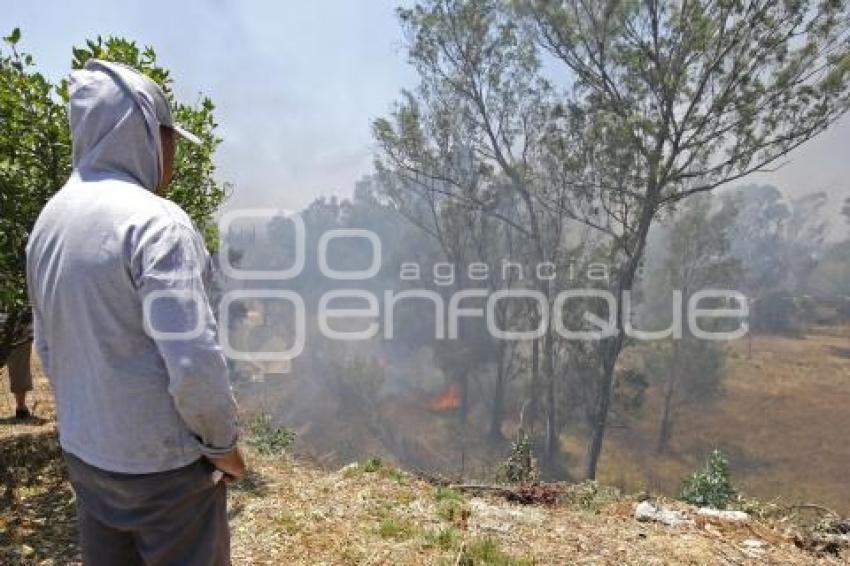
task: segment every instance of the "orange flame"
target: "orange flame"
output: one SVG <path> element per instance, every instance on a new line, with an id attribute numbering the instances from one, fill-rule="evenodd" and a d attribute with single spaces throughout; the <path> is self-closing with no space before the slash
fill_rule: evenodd
<path id="1" fill-rule="evenodd" d="M 429 406 L 430 410 L 440 412 L 454 410 L 459 408 L 461 404 L 461 398 L 460 389 L 457 384 L 451 384 L 447 390 L 432 400 Z"/>

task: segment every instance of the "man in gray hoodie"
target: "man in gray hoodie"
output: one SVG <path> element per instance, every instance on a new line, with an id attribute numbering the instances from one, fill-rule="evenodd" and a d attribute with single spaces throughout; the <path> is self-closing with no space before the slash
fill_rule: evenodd
<path id="1" fill-rule="evenodd" d="M 34 318 L 35 345 L 56 396 L 59 436 L 75 492 L 83 559 L 86 564 L 229 564 L 225 480 L 241 476 L 245 468 L 237 444 L 237 410 L 204 285 L 210 261 L 202 239 L 183 209 L 157 195 L 171 182 L 175 134 L 199 141 L 173 122 L 167 98 L 154 82 L 126 66 L 92 59 L 71 75 L 69 114 L 73 144 L 73 173 L 63 188 L 46 204 L 35 225 L 28 244 L 27 273 Z"/>

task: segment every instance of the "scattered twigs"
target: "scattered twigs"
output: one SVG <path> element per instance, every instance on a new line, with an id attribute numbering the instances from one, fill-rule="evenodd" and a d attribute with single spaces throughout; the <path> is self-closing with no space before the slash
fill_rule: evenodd
<path id="1" fill-rule="evenodd" d="M 487 492 L 494 493 L 501 496 L 508 497 L 513 493 L 512 487 L 482 484 L 450 484 L 446 486 L 456 491 L 471 492 Z"/>
<path id="2" fill-rule="evenodd" d="M 794 544 L 799 548 L 821 555 L 829 554 L 839 556 L 842 551 L 850 547 L 850 539 L 845 535 L 812 533 L 794 535 Z"/>
<path id="3" fill-rule="evenodd" d="M 811 509 L 820 511 L 826 514 L 832 515 L 838 517 L 842 517 L 837 512 L 829 508 L 822 505 L 811 503 L 805 503 L 801 504 L 796 504 L 788 506 L 791 509 Z"/>
<path id="4" fill-rule="evenodd" d="M 432 485 L 443 487 L 447 487 L 451 485 L 453 481 L 443 476 L 434 474 L 418 469 L 413 469 L 410 473 L 414 476 Z"/>
<path id="5" fill-rule="evenodd" d="M 477 493 L 489 492 L 502 497 L 510 501 L 522 504 L 538 504 L 553 505 L 557 503 L 562 491 L 557 484 L 520 484 L 513 486 L 504 486 L 481 484 L 450 484 L 449 488 L 461 491 Z"/>
<path id="6" fill-rule="evenodd" d="M 454 563 L 455 566 L 459 566 L 464 556 L 466 546 L 466 542 L 465 541 L 461 543 L 459 550 Z"/>

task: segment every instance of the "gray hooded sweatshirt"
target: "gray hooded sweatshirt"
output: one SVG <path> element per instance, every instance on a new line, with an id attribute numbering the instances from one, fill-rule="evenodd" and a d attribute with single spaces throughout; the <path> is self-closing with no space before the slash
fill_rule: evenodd
<path id="1" fill-rule="evenodd" d="M 71 76 L 69 113 L 73 142 L 73 173 L 63 188 L 48 202 L 35 224 L 27 249 L 28 283 L 34 314 L 36 348 L 56 396 L 61 448 L 91 465 L 113 472 L 150 473 L 178 468 L 205 456 L 220 456 L 233 448 L 236 441 L 236 407 L 204 284 L 210 260 L 202 239 L 185 213 L 178 206 L 154 194 L 163 169 L 158 125 L 170 123 L 170 112 L 161 91 L 152 81 L 125 67 L 93 60 Z"/>

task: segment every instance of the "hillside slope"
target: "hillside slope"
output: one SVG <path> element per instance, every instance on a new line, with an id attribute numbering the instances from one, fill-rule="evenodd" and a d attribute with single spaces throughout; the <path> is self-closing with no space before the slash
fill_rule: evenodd
<path id="1" fill-rule="evenodd" d="M 661 524 L 637 522 L 633 517 L 635 500 L 592 485 L 565 486 L 557 505 L 518 505 L 500 498 L 468 495 L 436 486 L 374 460 L 330 472 L 287 457 L 250 454 L 251 472 L 231 490 L 230 503 L 235 564 L 633 564 L 780 563 L 784 564 L 843 563 L 838 555 L 819 556 L 795 547 L 790 534 L 754 521 L 747 526 L 699 522 L 675 529 Z M 39 380 L 37 413 L 44 419 L 24 426 L 0 420 L 0 471 L 2 478 L 0 525 L 0 564 L 68 564 L 78 561 L 73 520 L 73 495 L 65 479 L 56 442 L 49 401 L 43 380 Z M 755 549 L 752 540 L 762 541 Z"/>

